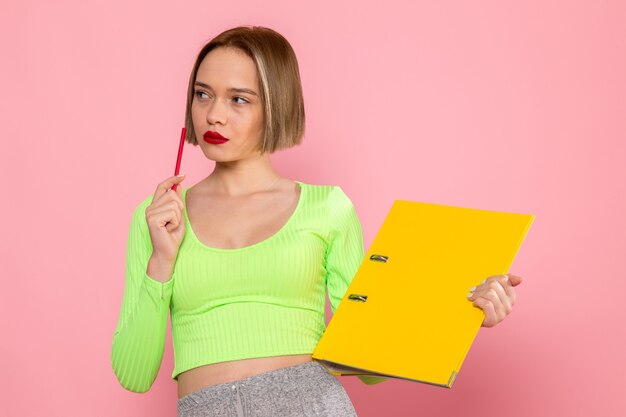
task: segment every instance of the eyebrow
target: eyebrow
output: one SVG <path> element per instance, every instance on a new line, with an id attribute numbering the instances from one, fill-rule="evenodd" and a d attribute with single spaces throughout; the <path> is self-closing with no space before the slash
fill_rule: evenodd
<path id="1" fill-rule="evenodd" d="M 258 97 L 258 94 L 254 91 L 250 89 L 246 88 L 236 88 L 232 87 L 227 90 L 233 92 L 238 92 L 247 93 Z M 197 81 L 193 84 L 203 87 L 207 88 L 212 89 L 209 85 L 198 81 Z"/>

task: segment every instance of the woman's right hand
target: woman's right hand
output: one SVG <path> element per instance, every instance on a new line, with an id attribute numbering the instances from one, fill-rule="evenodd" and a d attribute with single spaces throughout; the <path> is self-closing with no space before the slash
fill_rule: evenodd
<path id="1" fill-rule="evenodd" d="M 182 200 L 182 194 L 181 187 L 178 186 L 176 192 L 170 188 L 175 184 L 179 184 L 184 180 L 184 176 L 181 177 L 173 176 L 158 184 L 151 204 L 146 208 L 145 213 L 153 248 L 152 256 L 157 258 L 161 261 L 174 263 L 185 233 L 185 224 L 182 211 L 184 206 Z"/>

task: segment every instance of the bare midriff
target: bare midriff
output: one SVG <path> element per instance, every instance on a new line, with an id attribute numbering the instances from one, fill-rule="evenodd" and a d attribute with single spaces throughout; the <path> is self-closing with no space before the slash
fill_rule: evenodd
<path id="1" fill-rule="evenodd" d="M 184 372 L 178 375 L 178 397 L 179 399 L 189 394 L 206 387 L 218 384 L 235 381 L 266 372 L 312 361 L 311 354 L 300 354 L 298 355 L 292 355 L 268 357 L 246 359 L 242 360 L 229 361 L 206 365 L 194 368 Z"/>

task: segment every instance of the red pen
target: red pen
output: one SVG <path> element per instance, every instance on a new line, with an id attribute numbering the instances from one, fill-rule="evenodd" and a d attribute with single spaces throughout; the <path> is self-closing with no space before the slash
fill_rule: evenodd
<path id="1" fill-rule="evenodd" d="M 186 128 L 184 127 L 183 126 L 182 130 L 179 146 L 175 169 L 175 175 L 178 175 L 180 171 L 180 167 L 181 163 L 184 144 L 186 133 Z M 176 191 L 177 185 L 179 184 L 175 184 L 172 186 L 172 190 Z"/>

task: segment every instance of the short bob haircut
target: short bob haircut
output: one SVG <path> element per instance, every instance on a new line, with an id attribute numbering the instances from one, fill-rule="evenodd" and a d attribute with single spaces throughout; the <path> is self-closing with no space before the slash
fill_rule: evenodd
<path id="1" fill-rule="evenodd" d="M 258 76 L 261 101 L 264 112 L 264 136 L 259 148 L 261 154 L 289 148 L 300 144 L 304 133 L 305 121 L 304 103 L 297 59 L 291 46 L 285 38 L 274 30 L 260 26 L 240 26 L 222 32 L 203 46 L 197 57 L 190 76 L 187 95 L 185 122 L 187 141 L 197 147 L 198 143 L 196 138 L 191 115 L 191 108 L 194 97 L 194 86 L 198 69 L 205 56 L 212 50 L 219 47 L 233 47 L 245 53 L 255 62 Z"/>

